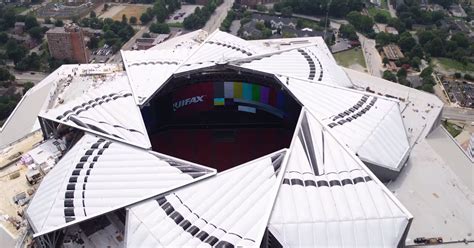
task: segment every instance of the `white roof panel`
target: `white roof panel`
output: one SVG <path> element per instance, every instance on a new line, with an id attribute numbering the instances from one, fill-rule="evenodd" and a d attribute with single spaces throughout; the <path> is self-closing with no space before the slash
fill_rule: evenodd
<path id="1" fill-rule="evenodd" d="M 403 167 L 403 163 L 409 150 L 409 145 L 407 135 L 403 124 L 398 101 L 389 99 L 363 92 L 337 87 L 330 86 L 313 82 L 280 76 L 279 78 L 290 91 L 311 112 L 326 125 L 330 128 L 334 130 L 334 134 L 349 146 L 362 160 L 394 170 L 398 171 Z"/>
<path id="2" fill-rule="evenodd" d="M 246 68 L 264 72 L 304 79 L 345 87 L 351 87 L 352 84 L 344 72 L 336 63 L 333 57 L 327 54 L 319 48 L 317 44 L 311 43 L 309 44 L 304 44 L 300 47 L 292 47 L 288 49 L 274 51 L 257 55 L 250 58 L 233 61 L 231 64 L 237 65 Z"/>
<path id="3" fill-rule="evenodd" d="M 365 166 L 355 155 L 350 153 L 332 134 L 332 130 L 328 131 L 315 117 L 305 111 L 290 149 L 288 163 L 283 180 L 272 214 L 269 225 L 269 229 L 272 234 L 282 245 L 290 247 L 394 247 L 398 245 L 410 220 L 411 216 L 384 186 Z"/>
<path id="4" fill-rule="evenodd" d="M 175 247 L 198 246 L 202 247 L 227 245 L 240 246 L 258 246 L 262 238 L 281 179 L 281 173 L 277 173 L 283 168 L 284 151 L 280 151 L 226 171 L 220 173 L 216 176 L 184 188 L 177 190 L 166 196 L 136 205 L 128 210 L 128 222 L 126 234 L 127 247 Z"/>
<path id="5" fill-rule="evenodd" d="M 27 209 L 26 213 L 35 231 L 37 236 L 96 216 L 134 203 L 209 176 L 217 172 L 212 169 L 158 154 L 153 154 L 147 151 L 86 134 L 58 163 L 44 178 Z"/>
<path id="6" fill-rule="evenodd" d="M 122 141 L 145 148 L 151 147 L 143 120 L 140 111 L 133 98 L 128 81 L 127 77 L 124 72 L 114 74 L 116 75 L 108 81 L 86 90 L 83 94 L 62 104 L 57 104 L 54 108 L 45 110 L 39 114 L 42 117 L 84 130 L 93 133 L 117 140 Z"/>

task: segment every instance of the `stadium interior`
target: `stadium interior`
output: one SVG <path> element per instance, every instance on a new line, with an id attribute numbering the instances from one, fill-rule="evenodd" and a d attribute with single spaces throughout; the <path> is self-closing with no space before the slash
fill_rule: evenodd
<path id="1" fill-rule="evenodd" d="M 213 167 L 221 171 L 252 160 L 280 149 L 289 147 L 302 106 L 284 90 L 280 82 L 272 76 L 228 69 L 222 70 L 196 70 L 193 74 L 179 75 L 171 79 L 157 95 L 153 96 L 141 110 L 150 140 L 154 151 L 177 157 L 197 163 Z"/>

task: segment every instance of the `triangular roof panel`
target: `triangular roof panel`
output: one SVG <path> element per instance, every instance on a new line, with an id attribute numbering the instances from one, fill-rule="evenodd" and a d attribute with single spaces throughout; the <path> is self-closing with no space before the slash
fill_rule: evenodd
<path id="1" fill-rule="evenodd" d="M 340 247 L 344 246 L 365 247 L 396 247 L 402 238 L 411 218 L 408 212 L 354 154 L 350 153 L 326 128 L 309 113 L 304 112 L 297 133 L 290 148 L 288 163 L 280 190 L 272 214 L 269 225 L 269 229 L 273 236 L 282 244 L 289 247 Z M 315 154 L 313 158 L 307 154 Z"/>
<path id="2" fill-rule="evenodd" d="M 86 134 L 57 164 L 44 178 L 33 198 L 26 212 L 36 234 L 41 235 L 64 227 L 140 201 L 207 177 L 217 172 L 212 169 L 162 155 L 153 154 L 147 151 L 94 136 Z"/>
<path id="3" fill-rule="evenodd" d="M 307 109 L 321 120 L 325 125 L 333 130 L 335 135 L 344 142 L 364 161 L 396 171 L 400 171 L 403 166 L 410 148 L 400 112 L 398 101 L 375 95 L 344 88 L 338 87 L 282 76 L 278 77 L 290 91 Z"/>
<path id="4" fill-rule="evenodd" d="M 127 247 L 156 247 L 217 246 L 258 246 L 261 242 L 281 179 L 280 170 L 284 170 L 284 151 L 280 151 L 220 173 L 216 176 L 184 188 L 177 190 L 166 196 L 139 204 L 129 209 L 127 217 L 126 238 Z"/>
<path id="5" fill-rule="evenodd" d="M 120 141 L 125 141 L 128 143 L 145 148 L 151 147 L 143 120 L 139 109 L 135 103 L 129 86 L 127 77 L 124 72 L 116 73 L 114 77 L 103 83 L 85 90 L 82 95 L 63 103 L 58 104 L 51 109 L 47 109 L 40 113 L 40 116 L 53 121 L 61 123 L 113 139 Z"/>

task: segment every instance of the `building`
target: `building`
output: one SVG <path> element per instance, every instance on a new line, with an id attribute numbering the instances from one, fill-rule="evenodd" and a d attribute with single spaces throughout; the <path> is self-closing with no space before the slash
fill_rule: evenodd
<path id="1" fill-rule="evenodd" d="M 25 26 L 25 23 L 23 22 L 15 22 L 14 28 L 14 32 L 16 35 L 20 35 L 23 34 Z"/>
<path id="2" fill-rule="evenodd" d="M 449 11 L 454 17 L 463 18 L 467 17 L 467 15 L 463 8 L 462 8 L 460 4 L 454 4 L 449 7 Z"/>
<path id="3" fill-rule="evenodd" d="M 399 34 L 398 32 L 394 27 L 386 26 L 385 31 L 386 32 L 394 35 L 398 35 Z"/>
<path id="4" fill-rule="evenodd" d="M 79 242 L 86 247 L 121 246 L 125 247 L 242 246 L 300 246 L 319 247 L 351 245 L 385 247 L 403 246 L 413 217 L 380 180 L 395 179 L 405 165 L 410 153 L 407 133 L 404 127 L 399 98 L 355 89 L 347 75 L 336 63 L 321 36 L 290 39 L 246 41 L 224 32 L 216 31 L 210 34 L 199 30 L 161 43 L 147 50 L 122 52 L 124 67 L 113 65 L 64 65 L 39 85 L 52 85 L 37 117 L 46 140 L 54 138 L 64 140 L 68 150 L 51 171 L 44 177 L 25 213 L 38 246 L 75 245 Z"/>
<path id="5" fill-rule="evenodd" d="M 137 50 L 145 50 L 155 46 L 167 40 L 170 36 L 170 34 L 162 34 L 154 35 L 153 33 L 152 37 L 148 38 L 137 38 L 136 40 L 136 44 L 134 45 L 134 49 Z"/>
<path id="6" fill-rule="evenodd" d="M 72 25 L 67 25 L 63 27 L 56 27 L 47 31 L 46 36 L 48 43 L 49 51 L 52 57 L 63 60 L 66 59 L 79 63 L 89 63 L 89 52 L 86 46 L 82 29 L 73 23 Z"/>
<path id="7" fill-rule="evenodd" d="M 467 150 L 467 153 L 471 160 L 472 161 L 474 161 L 474 133 L 472 133 L 469 142 Z"/>
<path id="8" fill-rule="evenodd" d="M 404 58 L 404 56 L 399 46 L 395 44 L 390 44 L 383 47 L 383 51 L 386 57 L 390 60 L 398 60 L 402 58 Z"/>

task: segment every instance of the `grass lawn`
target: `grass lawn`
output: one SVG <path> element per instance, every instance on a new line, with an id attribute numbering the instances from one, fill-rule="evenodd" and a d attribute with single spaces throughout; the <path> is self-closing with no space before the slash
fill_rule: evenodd
<path id="1" fill-rule="evenodd" d="M 443 121 L 442 123 L 444 128 L 450 133 L 450 135 L 454 138 L 459 135 L 462 131 L 462 127 L 460 127 L 454 124 L 447 121 Z"/>
<path id="2" fill-rule="evenodd" d="M 391 16 L 389 12 L 389 11 L 382 9 L 374 7 L 369 7 L 368 10 L 369 15 L 372 17 L 373 17 L 378 13 L 380 13 L 384 15 L 389 19 Z"/>
<path id="3" fill-rule="evenodd" d="M 469 63 L 465 65 L 460 62 L 457 61 L 449 58 L 445 58 L 439 57 L 437 58 L 433 58 L 431 63 L 437 67 L 443 67 L 440 69 L 444 69 L 445 71 L 449 71 L 452 73 L 456 72 L 467 73 L 471 74 L 474 73 L 474 63 Z"/>
<path id="4" fill-rule="evenodd" d="M 357 64 L 365 68 L 366 68 L 365 60 L 361 49 L 359 48 L 355 48 L 341 52 L 333 54 L 334 57 L 338 64 L 344 67 L 346 67 L 350 68 L 352 65 Z"/>
<path id="5" fill-rule="evenodd" d="M 172 27 L 177 28 L 183 28 L 183 24 L 180 22 L 177 22 L 173 23 L 167 23 L 170 28 Z"/>
<path id="6" fill-rule="evenodd" d="M 381 7 L 385 9 L 388 9 L 388 6 L 387 1 L 389 0 L 381 0 Z"/>
<path id="7" fill-rule="evenodd" d="M 17 14 L 17 15 L 23 12 L 29 8 L 22 6 L 16 6 L 12 9 L 14 9 L 15 14 Z"/>

